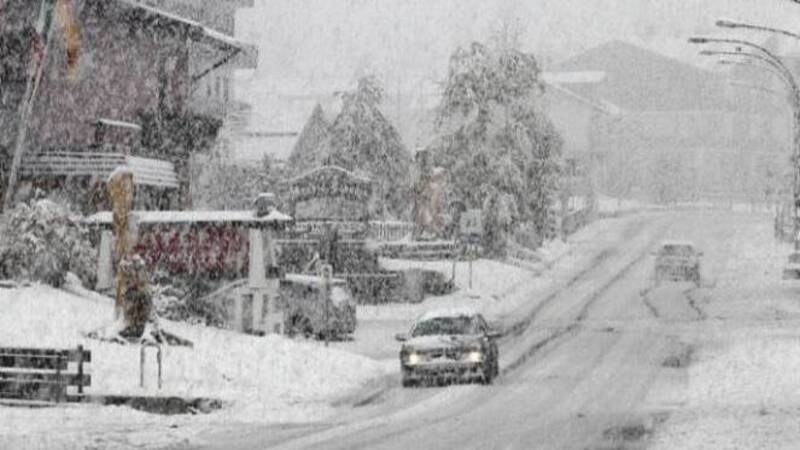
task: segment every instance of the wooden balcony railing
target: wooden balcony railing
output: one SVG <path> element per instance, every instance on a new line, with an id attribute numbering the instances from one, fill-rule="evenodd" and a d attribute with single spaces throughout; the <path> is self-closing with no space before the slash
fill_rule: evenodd
<path id="1" fill-rule="evenodd" d="M 134 184 L 168 188 L 178 188 L 179 182 L 173 164 L 169 162 L 157 159 L 131 156 L 129 147 L 117 146 L 99 146 L 95 147 L 68 147 L 24 155 L 21 171 L 23 177 L 62 176 L 74 177 L 89 176 L 106 177 L 119 166 L 127 166 L 134 172 Z"/>

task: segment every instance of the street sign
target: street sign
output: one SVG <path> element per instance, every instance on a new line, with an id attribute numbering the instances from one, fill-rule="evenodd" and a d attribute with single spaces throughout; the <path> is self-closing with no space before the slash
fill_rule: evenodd
<path id="1" fill-rule="evenodd" d="M 464 238 L 468 242 L 476 243 L 480 241 L 483 234 L 482 213 L 481 209 L 468 209 L 461 215 L 460 222 L 460 233 Z"/>
<path id="2" fill-rule="evenodd" d="M 333 269 L 331 265 L 329 264 L 324 264 L 321 268 L 321 275 L 326 283 L 330 281 L 330 280 L 333 276 Z"/>

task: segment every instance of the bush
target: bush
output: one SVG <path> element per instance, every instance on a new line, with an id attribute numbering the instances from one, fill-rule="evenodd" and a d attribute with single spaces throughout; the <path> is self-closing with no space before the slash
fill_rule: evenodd
<path id="1" fill-rule="evenodd" d="M 155 309 L 158 316 L 170 320 L 219 327 L 223 327 L 227 319 L 227 314 L 223 305 L 206 296 L 227 282 L 223 280 L 208 280 L 188 276 L 170 275 L 158 270 L 152 277 L 154 282 L 152 289 Z"/>
<path id="2" fill-rule="evenodd" d="M 79 218 L 66 205 L 45 199 L 33 201 L 29 204 L 21 203 L 0 217 L 0 277 L 25 281 L 40 281 L 59 288 L 64 282 L 68 271 L 76 274 L 84 285 L 91 286 L 95 281 L 96 251 L 90 242 L 85 227 L 79 222 Z"/>

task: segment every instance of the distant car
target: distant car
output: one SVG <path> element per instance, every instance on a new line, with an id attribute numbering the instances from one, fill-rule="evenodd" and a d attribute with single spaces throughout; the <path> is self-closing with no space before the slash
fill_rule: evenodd
<path id="1" fill-rule="evenodd" d="M 408 335 L 400 334 L 396 336 L 397 340 L 403 342 L 400 352 L 400 361 L 402 372 L 402 386 L 407 387 L 426 381 L 477 381 L 489 385 L 498 374 L 498 348 L 495 339 L 501 335 L 498 331 L 491 329 L 481 314 L 469 309 L 430 311 L 415 321 Z"/>
<path id="2" fill-rule="evenodd" d="M 280 282 L 280 293 L 282 298 L 284 310 L 284 329 L 287 335 L 323 338 L 326 336 L 334 338 L 343 338 L 354 333 L 357 324 L 356 315 L 356 304 L 345 280 L 336 278 L 331 279 L 330 286 L 330 295 L 327 304 L 322 299 L 323 279 L 319 276 L 299 274 L 286 274 Z"/>
<path id="3" fill-rule="evenodd" d="M 689 242 L 670 242 L 663 242 L 655 254 L 655 281 L 658 285 L 662 280 L 679 281 L 691 281 L 698 285 L 700 284 L 700 259 L 703 253 L 697 250 L 693 244 Z"/>
<path id="4" fill-rule="evenodd" d="M 787 263 L 783 270 L 782 278 L 786 280 L 795 279 L 800 279 L 800 252 L 794 252 L 789 255 Z"/>

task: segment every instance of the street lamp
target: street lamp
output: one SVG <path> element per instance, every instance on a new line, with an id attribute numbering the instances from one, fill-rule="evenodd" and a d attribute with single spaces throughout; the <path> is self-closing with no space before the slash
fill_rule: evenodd
<path id="1" fill-rule="evenodd" d="M 793 74 L 783 62 L 780 58 L 764 47 L 753 42 L 741 39 L 719 38 L 697 37 L 689 38 L 688 42 L 694 44 L 711 44 L 715 43 L 730 44 L 749 47 L 754 49 L 761 53 L 763 57 L 765 57 L 774 63 L 774 66 L 786 74 L 792 81 L 796 85 Z"/>
<path id="2" fill-rule="evenodd" d="M 719 59 L 716 64 L 734 66 L 745 66 L 754 68 L 768 72 L 783 81 L 786 86 L 790 88 L 790 84 L 783 74 L 777 71 L 760 64 L 758 64 L 750 60 L 744 60 L 740 61 L 728 59 Z M 774 93 L 786 94 L 786 92 L 782 92 L 772 89 L 770 89 L 759 86 L 760 89 L 766 91 Z M 726 53 L 724 52 L 700 53 L 706 55 L 711 54 Z M 789 99 L 790 105 L 792 102 L 791 97 Z M 742 83 L 733 83 L 737 85 Z M 756 87 L 756 85 L 751 85 L 752 87 Z"/>
<path id="3" fill-rule="evenodd" d="M 800 89 L 793 74 L 780 58 L 761 45 L 742 39 L 695 37 L 690 37 L 688 42 L 694 44 L 711 44 L 715 43 L 730 44 L 749 47 L 759 52 L 754 54 L 739 51 L 735 52 L 719 52 L 725 55 L 747 56 L 749 61 L 758 60 L 768 64 L 776 69 L 783 75 L 783 79 L 791 89 L 791 100 L 793 111 L 793 119 L 794 131 L 792 164 L 793 162 L 793 238 L 795 250 L 800 250 L 800 218 L 798 218 L 798 210 L 800 206 Z M 725 27 L 756 29 L 764 31 L 776 32 L 793 36 L 792 33 L 766 27 L 761 27 L 727 21 L 718 21 L 718 25 Z M 713 51 L 700 52 L 705 55 L 715 55 Z"/>
<path id="4" fill-rule="evenodd" d="M 774 61 L 760 54 L 751 52 L 742 52 L 724 51 L 710 50 L 706 49 L 699 52 L 700 55 L 707 56 L 727 56 L 744 57 L 749 59 L 742 61 L 743 65 L 748 65 L 770 71 L 791 87 L 793 80 L 783 71 L 784 67 L 778 64 Z M 756 59 L 772 67 L 774 69 L 769 69 L 761 65 L 756 64 L 752 62 L 748 63 L 744 63 L 752 59 Z"/>
<path id="5" fill-rule="evenodd" d="M 715 23 L 718 27 L 734 29 L 744 29 L 758 31 L 768 32 L 782 35 L 796 39 L 800 39 L 800 35 L 781 29 L 767 26 L 757 25 L 725 19 L 720 19 Z"/>

